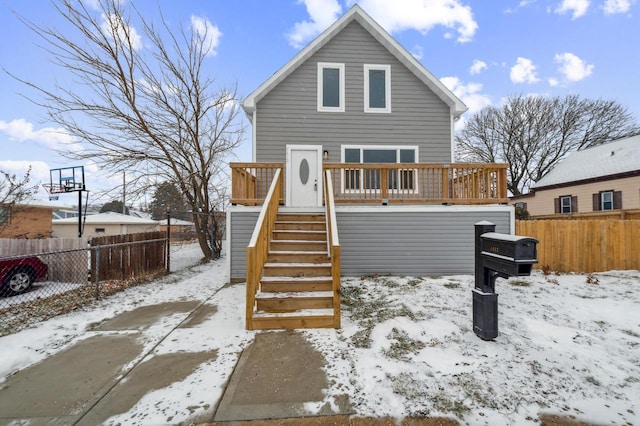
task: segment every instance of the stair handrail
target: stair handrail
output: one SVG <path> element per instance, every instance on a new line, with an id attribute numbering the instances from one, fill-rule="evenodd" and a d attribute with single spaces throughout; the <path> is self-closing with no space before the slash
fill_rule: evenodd
<path id="1" fill-rule="evenodd" d="M 324 190 L 325 194 L 325 215 L 327 223 L 328 243 L 328 250 L 330 258 L 332 279 L 334 319 L 334 328 L 340 328 L 340 260 L 340 247 L 335 208 L 335 203 L 332 179 L 330 170 L 325 170 Z"/>
<path id="2" fill-rule="evenodd" d="M 261 210 L 249 244 L 246 249 L 246 327 L 249 331 L 253 329 L 252 321 L 255 304 L 255 297 L 258 290 L 260 280 L 268 255 L 270 242 L 279 206 L 279 202 L 281 197 L 281 169 L 277 169 L 275 173 L 268 192 Z"/>

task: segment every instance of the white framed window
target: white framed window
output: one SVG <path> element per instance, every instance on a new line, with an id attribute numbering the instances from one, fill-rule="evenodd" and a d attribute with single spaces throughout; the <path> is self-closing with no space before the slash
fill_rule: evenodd
<path id="1" fill-rule="evenodd" d="M 389 163 L 393 164 L 402 163 L 418 163 L 418 146 L 376 146 L 342 145 L 342 163 Z M 343 170 L 342 179 L 342 190 L 347 193 L 351 192 L 374 191 L 379 192 L 382 184 L 382 168 L 366 169 L 355 167 L 351 169 L 347 167 Z M 387 180 L 387 189 L 390 191 L 406 193 L 418 193 L 417 171 L 413 168 L 394 168 L 386 170 Z"/>
<path id="2" fill-rule="evenodd" d="M 601 193 L 600 191 L 601 210 L 613 210 L 614 202 L 614 200 L 613 191 L 602 191 Z"/>
<path id="3" fill-rule="evenodd" d="M 560 213 L 572 213 L 571 202 L 571 196 L 561 196 L 560 199 Z"/>
<path id="4" fill-rule="evenodd" d="M 364 64 L 364 112 L 373 113 L 391 113 L 391 65 Z"/>
<path id="5" fill-rule="evenodd" d="M 345 63 L 335 63 L 317 62 L 317 110 L 325 112 L 345 112 Z"/>

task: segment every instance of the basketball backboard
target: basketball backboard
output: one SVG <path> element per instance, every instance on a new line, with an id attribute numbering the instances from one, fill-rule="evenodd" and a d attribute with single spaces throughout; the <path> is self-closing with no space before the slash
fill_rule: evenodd
<path id="1" fill-rule="evenodd" d="M 50 194 L 55 194 L 79 191 L 85 191 L 84 166 L 73 166 L 75 167 L 70 167 L 51 169 L 50 172 L 50 183 L 44 186 Z"/>

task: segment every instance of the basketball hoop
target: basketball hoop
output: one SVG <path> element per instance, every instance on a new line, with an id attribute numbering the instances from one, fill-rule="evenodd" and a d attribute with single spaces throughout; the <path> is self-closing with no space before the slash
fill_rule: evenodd
<path id="1" fill-rule="evenodd" d="M 50 201 L 52 197 L 53 198 L 54 194 L 58 194 L 65 193 L 65 188 L 63 185 L 51 183 L 47 183 L 49 184 L 42 184 L 42 186 L 50 195 Z M 56 201 L 57 200 L 58 196 L 55 196 Z"/>

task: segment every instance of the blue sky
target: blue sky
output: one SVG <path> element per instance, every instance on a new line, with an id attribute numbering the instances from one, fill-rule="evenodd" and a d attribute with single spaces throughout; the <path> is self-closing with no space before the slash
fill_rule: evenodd
<path id="1" fill-rule="evenodd" d="M 564 95 L 577 94 L 583 97 L 612 99 L 626 106 L 640 121 L 640 86 L 638 79 L 640 64 L 640 21 L 638 0 L 394 0 L 361 0 L 356 2 L 464 101 L 470 109 L 465 118 L 487 105 L 499 105 L 506 96 L 514 94 Z M 194 18 L 215 27 L 220 35 L 214 40 L 216 53 L 207 59 L 206 70 L 221 86 L 237 82 L 239 98 L 244 98 L 357 1 L 351 0 L 219 0 L 143 1 L 125 0 L 127 5 L 133 3 L 144 16 L 154 20 L 159 5 L 172 26 L 190 25 Z M 20 174 L 31 164 L 34 183 L 49 181 L 48 168 L 81 165 L 62 158 L 55 150 L 74 140 L 56 130 L 56 125 L 45 120 L 45 111 L 22 97 L 20 93 L 33 94 L 5 73 L 0 73 L 1 100 L 0 105 L 0 169 Z M 22 78 L 50 87 L 54 81 L 65 82 L 65 71 L 52 66 L 50 57 L 36 46 L 42 42 L 19 21 L 14 12 L 35 23 L 65 30 L 63 22 L 54 13 L 49 1 L 0 0 L 0 67 Z M 107 178 L 94 165 L 86 164 L 88 189 L 114 187 L 122 183 L 122 177 Z M 247 120 L 245 141 L 236 153 L 239 161 L 251 161 L 251 133 Z M 73 203 L 76 197 L 65 196 L 59 201 Z"/>

